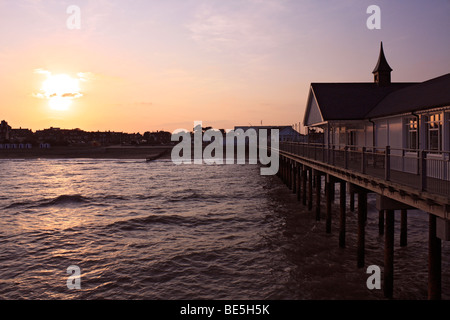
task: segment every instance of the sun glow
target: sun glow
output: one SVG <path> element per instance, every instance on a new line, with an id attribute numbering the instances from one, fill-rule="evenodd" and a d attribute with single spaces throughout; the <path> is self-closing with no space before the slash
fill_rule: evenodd
<path id="1" fill-rule="evenodd" d="M 69 109 L 71 104 L 73 100 L 82 96 L 80 92 L 79 79 L 72 77 L 66 74 L 61 74 L 53 75 L 50 71 L 38 70 L 38 73 L 42 73 L 47 75 L 47 79 L 43 82 L 39 93 L 34 95 L 37 97 L 49 100 L 49 107 L 53 110 L 64 111 Z"/>
<path id="2" fill-rule="evenodd" d="M 63 111 L 68 110 L 71 104 L 72 104 L 72 100 L 67 98 L 55 97 L 49 99 L 49 104 L 50 108 L 54 110 Z"/>

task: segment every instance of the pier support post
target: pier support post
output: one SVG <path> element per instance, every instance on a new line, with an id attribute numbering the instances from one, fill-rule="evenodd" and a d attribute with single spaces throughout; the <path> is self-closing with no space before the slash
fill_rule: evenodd
<path id="1" fill-rule="evenodd" d="M 277 173 L 277 175 L 281 180 L 282 178 L 283 162 L 283 159 L 281 155 L 279 157 L 279 169 Z"/>
<path id="2" fill-rule="evenodd" d="M 384 235 L 384 218 L 385 210 L 379 210 L 378 229 L 379 227 L 379 235 Z"/>
<path id="3" fill-rule="evenodd" d="M 335 186 L 334 181 L 331 186 L 330 193 L 332 202 L 336 201 L 335 200 Z"/>
<path id="4" fill-rule="evenodd" d="M 302 203 L 305 207 L 307 203 L 307 176 L 308 172 L 305 166 L 303 166 L 302 171 Z"/>
<path id="5" fill-rule="evenodd" d="M 301 179 L 302 169 L 300 164 L 299 164 L 296 171 L 297 177 L 297 200 L 300 201 L 301 199 Z"/>
<path id="6" fill-rule="evenodd" d="M 315 186 L 316 190 L 316 221 L 320 221 L 321 209 L 321 176 L 320 172 L 316 172 L 315 180 L 316 182 Z"/>
<path id="7" fill-rule="evenodd" d="M 365 218 L 367 214 L 367 193 L 363 190 L 358 191 L 358 232 L 357 255 L 357 264 L 358 268 L 364 267 L 365 263 Z"/>
<path id="8" fill-rule="evenodd" d="M 291 161 L 291 165 L 289 167 L 289 175 L 291 179 L 290 180 L 290 188 L 292 191 L 292 193 L 295 193 L 295 163 L 292 159 Z"/>
<path id="9" fill-rule="evenodd" d="M 436 235 L 437 226 L 436 225 L 436 216 L 432 214 L 429 214 L 429 233 L 428 256 L 428 300 L 441 300 L 441 240 Z"/>
<path id="10" fill-rule="evenodd" d="M 345 246 L 346 225 L 346 182 L 344 181 L 340 181 L 340 220 L 339 241 L 339 247 L 344 248 Z"/>
<path id="11" fill-rule="evenodd" d="M 333 186 L 334 189 L 334 183 L 329 175 L 327 175 L 326 178 L 325 190 L 326 196 L 326 233 L 331 233 L 331 228 L 332 214 L 331 209 L 332 211 L 332 204 L 333 198 L 331 190 Z"/>
<path id="12" fill-rule="evenodd" d="M 287 187 L 289 187 L 289 161 L 286 157 L 285 159 L 284 174 L 284 182 Z"/>
<path id="13" fill-rule="evenodd" d="M 287 183 L 288 189 L 292 190 L 292 164 L 290 159 L 288 159 L 287 162 Z"/>
<path id="14" fill-rule="evenodd" d="M 296 175 L 297 169 L 297 165 L 295 162 L 292 167 L 291 175 L 292 177 L 292 190 L 295 195 L 297 191 L 297 173 Z"/>
<path id="15" fill-rule="evenodd" d="M 281 177 L 282 165 L 282 158 L 283 157 L 279 156 L 279 169 L 276 173 L 276 175 L 279 179 Z"/>
<path id="16" fill-rule="evenodd" d="M 308 199 L 308 210 L 311 211 L 312 211 L 313 193 L 313 179 L 312 168 L 310 168 L 308 174 L 308 180 L 309 187 L 308 192 L 309 190 Z"/>
<path id="17" fill-rule="evenodd" d="M 387 298 L 392 298 L 393 296 L 394 267 L 394 232 L 395 214 L 395 210 L 386 210 L 385 238 L 384 266 L 384 296 Z"/>
<path id="18" fill-rule="evenodd" d="M 350 211 L 353 212 L 355 211 L 355 194 L 353 190 L 350 190 Z"/>
<path id="19" fill-rule="evenodd" d="M 400 246 L 402 247 L 407 246 L 407 209 L 401 209 L 401 221 L 400 240 Z"/>

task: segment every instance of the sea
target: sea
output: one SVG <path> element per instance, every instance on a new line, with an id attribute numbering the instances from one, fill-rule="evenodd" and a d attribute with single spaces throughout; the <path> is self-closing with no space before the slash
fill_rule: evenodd
<path id="1" fill-rule="evenodd" d="M 366 266 L 358 269 L 356 258 L 357 212 L 347 212 L 346 248 L 339 248 L 338 232 L 339 196 L 333 206 L 332 233 L 325 233 L 325 220 L 315 221 L 315 208 L 311 213 L 276 176 L 261 176 L 259 165 L 176 165 L 169 160 L 154 161 L 103 159 L 0 160 L 0 299 L 5 300 L 240 300 L 384 300 L 383 289 L 369 288 L 367 268 L 372 265 L 380 267 L 382 281 L 384 238 L 378 234 L 378 216 L 373 195 L 369 195 L 369 210 L 366 227 Z M 400 247 L 400 216 L 396 214 L 394 261 L 394 300 L 427 300 L 428 215 L 420 210 L 409 210 L 408 215 L 408 246 Z M 450 244 L 442 241 L 442 299 L 450 299 Z"/>

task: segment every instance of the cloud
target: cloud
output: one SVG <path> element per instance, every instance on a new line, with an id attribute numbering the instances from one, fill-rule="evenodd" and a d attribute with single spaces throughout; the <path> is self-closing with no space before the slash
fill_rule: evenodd
<path id="1" fill-rule="evenodd" d="M 251 51 L 255 51 L 276 46 L 281 35 L 279 20 L 280 15 L 286 13 L 286 9 L 282 1 L 266 0 L 233 0 L 224 2 L 206 2 L 198 8 L 193 20 L 186 27 L 190 31 L 192 39 L 202 45 L 211 50 L 218 51 L 223 51 L 229 49 L 237 49 Z"/>
<path id="2" fill-rule="evenodd" d="M 60 96 L 63 98 L 73 98 L 73 99 L 82 97 L 83 95 L 81 93 L 77 92 L 75 93 L 65 93 Z M 56 94 L 53 94 L 53 96 L 56 96 Z"/>
<path id="3" fill-rule="evenodd" d="M 124 107 L 129 108 L 127 107 L 132 107 L 133 109 L 138 108 L 148 108 L 153 106 L 154 104 L 153 102 L 149 102 L 141 101 L 142 102 L 124 103 L 120 103 L 114 104 L 114 106 L 123 108 Z"/>
<path id="4" fill-rule="evenodd" d="M 46 97 L 44 94 L 40 93 L 32 93 L 32 96 L 36 98 L 43 99 L 47 98 Z"/>
<path id="5" fill-rule="evenodd" d="M 80 91 L 79 85 L 79 81 L 88 81 L 88 79 L 92 78 L 92 74 L 88 73 L 78 73 L 76 77 L 72 77 L 66 74 L 58 74 L 54 75 L 51 71 L 39 68 L 34 70 L 34 73 L 47 76 L 43 82 L 39 92 L 31 94 L 32 96 L 37 98 L 50 100 L 55 99 L 62 99 L 71 100 L 80 98 L 84 95 Z"/>
<path id="6" fill-rule="evenodd" d="M 88 81 L 94 79 L 95 75 L 94 73 L 90 72 L 79 72 L 77 75 L 80 81 Z"/>
<path id="7" fill-rule="evenodd" d="M 34 73 L 38 74 L 51 75 L 51 72 L 50 71 L 39 68 L 37 69 L 36 70 L 35 68 Z"/>

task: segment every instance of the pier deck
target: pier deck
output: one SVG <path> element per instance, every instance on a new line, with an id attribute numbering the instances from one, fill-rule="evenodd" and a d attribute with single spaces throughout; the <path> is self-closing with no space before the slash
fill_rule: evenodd
<path id="1" fill-rule="evenodd" d="M 401 211 L 401 246 L 407 246 L 407 210 L 415 208 L 425 211 L 429 216 L 428 241 L 428 299 L 441 299 L 441 238 L 450 239 L 450 168 L 449 153 L 441 152 L 419 151 L 372 148 L 370 149 L 347 146 L 340 147 L 301 143 L 281 142 L 278 150 L 280 163 L 278 175 L 311 212 L 313 208 L 313 192 L 316 196 L 315 207 L 316 219 L 320 221 L 320 205 L 322 189 L 321 178 L 325 176 L 326 222 L 326 232 L 331 233 L 331 203 L 334 199 L 334 183 L 340 183 L 340 198 L 339 247 L 345 247 L 346 219 L 346 206 L 347 188 L 350 195 L 350 210 L 354 211 L 355 194 L 358 194 L 358 208 L 357 263 L 358 268 L 365 267 L 365 222 L 367 218 L 367 193 L 377 193 L 377 207 L 379 211 L 379 234 L 385 236 L 383 284 L 385 298 L 393 298 L 394 268 L 394 248 L 393 239 L 395 210 Z"/>

